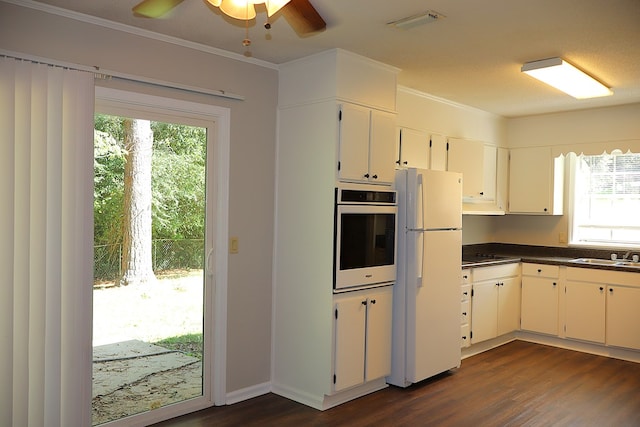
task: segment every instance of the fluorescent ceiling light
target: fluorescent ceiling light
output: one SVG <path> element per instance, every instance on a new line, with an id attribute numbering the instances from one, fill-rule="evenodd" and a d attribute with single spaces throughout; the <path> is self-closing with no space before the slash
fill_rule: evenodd
<path id="1" fill-rule="evenodd" d="M 394 27 L 405 30 L 422 25 L 427 23 L 436 21 L 440 19 L 445 18 L 445 16 L 439 13 L 432 10 L 428 10 L 424 12 L 414 15 L 393 21 L 386 24 L 389 26 Z"/>
<path id="2" fill-rule="evenodd" d="M 578 99 L 582 99 L 606 96 L 614 94 L 610 89 L 561 58 L 557 57 L 525 63 L 522 67 L 521 71 Z"/>

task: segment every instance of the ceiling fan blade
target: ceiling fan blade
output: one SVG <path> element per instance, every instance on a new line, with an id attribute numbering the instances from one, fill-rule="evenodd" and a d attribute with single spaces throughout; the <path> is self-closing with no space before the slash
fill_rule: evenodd
<path id="1" fill-rule="evenodd" d="M 135 14 L 150 18 L 157 18 L 167 13 L 172 9 L 182 2 L 184 0 L 143 0 L 131 9 Z"/>
<path id="2" fill-rule="evenodd" d="M 292 0 L 283 7 L 282 11 L 287 20 L 295 31 L 300 34 L 305 34 L 320 31 L 326 29 L 326 23 L 311 3 L 307 0 Z"/>

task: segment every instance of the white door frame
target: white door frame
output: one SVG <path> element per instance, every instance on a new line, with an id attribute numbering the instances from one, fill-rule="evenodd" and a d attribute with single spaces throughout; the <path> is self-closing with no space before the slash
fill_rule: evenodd
<path id="1" fill-rule="evenodd" d="M 207 217 L 214 218 L 214 223 L 207 226 L 207 235 L 205 239 L 206 263 L 205 267 L 206 279 L 211 285 L 205 287 L 205 308 L 204 343 L 209 345 L 209 359 L 204 359 L 203 380 L 204 392 L 202 397 L 183 402 L 178 407 L 171 405 L 119 421 L 105 424 L 109 426 L 124 425 L 145 425 L 199 410 L 210 406 L 226 404 L 226 372 L 227 298 L 229 169 L 230 151 L 230 109 L 222 107 L 96 86 L 95 90 L 96 104 L 96 112 L 121 116 L 129 114 L 133 117 L 175 122 L 177 117 L 183 123 L 207 128 Z"/>

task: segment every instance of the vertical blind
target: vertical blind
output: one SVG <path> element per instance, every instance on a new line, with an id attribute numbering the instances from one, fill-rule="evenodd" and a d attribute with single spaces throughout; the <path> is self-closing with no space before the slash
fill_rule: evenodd
<path id="1" fill-rule="evenodd" d="M 86 426 L 91 424 L 91 375 L 92 269 L 93 133 L 94 87 L 93 74 L 0 57 L 0 272 L 2 276 L 0 283 L 0 426 Z"/>

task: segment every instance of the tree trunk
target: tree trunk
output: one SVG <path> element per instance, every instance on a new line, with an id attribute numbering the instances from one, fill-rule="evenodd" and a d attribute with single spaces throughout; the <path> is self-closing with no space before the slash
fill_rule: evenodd
<path id="1" fill-rule="evenodd" d="M 127 153 L 125 157 L 124 186 L 123 248 L 122 265 L 123 274 L 120 280 L 120 285 L 128 285 L 152 282 L 156 281 L 152 266 L 152 231 L 151 202 L 152 198 L 151 177 L 151 169 L 153 134 L 148 120 L 126 119 L 124 123 L 125 130 L 124 142 Z"/>

